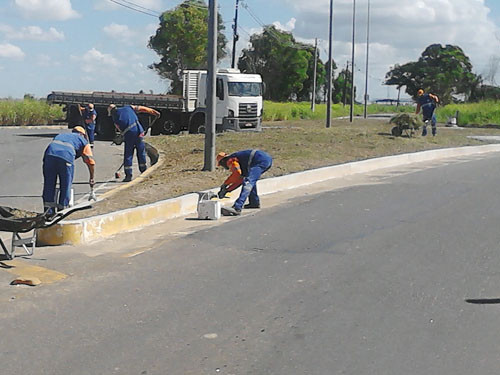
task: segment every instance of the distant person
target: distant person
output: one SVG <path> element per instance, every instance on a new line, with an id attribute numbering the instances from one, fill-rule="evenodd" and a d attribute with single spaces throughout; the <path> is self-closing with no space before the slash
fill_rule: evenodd
<path id="1" fill-rule="evenodd" d="M 439 102 L 439 98 L 435 95 L 430 93 L 424 93 L 424 90 L 420 89 L 418 91 L 416 114 L 419 114 L 421 108 L 422 109 L 423 117 L 424 124 L 422 132 L 422 136 L 427 136 L 427 122 L 431 120 L 432 134 L 434 137 L 436 134 L 436 126 L 437 120 L 434 112 L 436 107 Z"/>
<path id="2" fill-rule="evenodd" d="M 44 211 L 48 211 L 49 214 L 55 214 L 56 209 L 63 209 L 69 206 L 72 183 L 74 175 L 74 161 L 81 156 L 89 171 L 89 183 L 92 188 L 94 185 L 95 162 L 87 138 L 85 129 L 79 125 L 73 128 L 72 133 L 65 133 L 57 135 L 48 146 L 45 151 L 43 161 L 43 175 L 44 179 L 43 196 Z M 57 180 L 59 180 L 60 190 L 59 198 L 57 203 L 55 198 Z"/>
<path id="3" fill-rule="evenodd" d="M 140 123 L 136 113 L 147 113 L 160 118 L 160 113 L 157 111 L 151 108 L 143 106 L 126 106 L 118 108 L 114 104 L 108 105 L 108 115 L 112 117 L 116 128 L 122 134 L 124 141 L 124 167 L 125 175 L 124 182 L 128 182 L 132 180 L 133 171 L 132 167 L 133 161 L 134 150 L 136 150 L 139 167 L 141 173 L 147 169 L 146 158 L 145 144 L 143 140 L 144 136 L 144 128 Z"/>
<path id="4" fill-rule="evenodd" d="M 257 182 L 263 173 L 267 171 L 272 165 L 272 157 L 264 151 L 258 150 L 251 150 L 250 149 L 233 153 L 229 155 L 223 152 L 219 153 L 216 158 L 217 164 L 231 171 L 231 174 L 222 185 L 218 194 L 219 198 L 223 198 L 227 193 L 236 189 L 243 184 L 239 197 L 231 208 L 224 208 L 228 215 L 233 216 L 240 215 L 243 207 L 256 209 L 260 208 L 260 200 L 257 191 Z M 249 203 L 244 206 L 248 197 Z"/>
<path id="5" fill-rule="evenodd" d="M 83 111 L 83 117 L 89 141 L 91 148 L 95 147 L 94 146 L 95 129 L 97 114 L 92 103 L 88 103 Z"/>

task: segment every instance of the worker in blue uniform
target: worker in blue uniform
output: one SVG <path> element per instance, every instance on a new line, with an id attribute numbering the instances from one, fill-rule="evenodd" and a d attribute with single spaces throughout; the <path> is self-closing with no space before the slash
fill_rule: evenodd
<path id="1" fill-rule="evenodd" d="M 439 102 L 439 98 L 435 95 L 430 93 L 424 93 L 425 90 L 419 89 L 417 93 L 417 103 L 416 114 L 419 114 L 421 108 L 422 109 L 423 117 L 424 124 L 422 132 L 422 136 L 427 136 L 427 124 L 430 120 L 432 129 L 432 135 L 435 136 L 436 134 L 436 128 L 437 120 L 434 112 L 436 107 Z"/>
<path id="2" fill-rule="evenodd" d="M 136 150 L 139 168 L 141 173 L 147 169 L 145 144 L 143 140 L 144 136 L 144 127 L 140 124 L 137 113 L 147 113 L 160 118 L 160 113 L 152 108 L 141 106 L 130 105 L 118 108 L 114 104 L 108 105 L 108 115 L 112 116 L 115 126 L 124 138 L 124 167 L 125 175 L 124 182 L 128 182 L 132 180 L 133 169 L 132 169 L 134 150 Z"/>
<path id="3" fill-rule="evenodd" d="M 85 125 L 85 128 L 87 132 L 88 138 L 91 148 L 93 148 L 94 144 L 95 130 L 97 114 L 92 103 L 88 103 L 83 111 L 83 117 Z"/>
<path id="4" fill-rule="evenodd" d="M 242 208 L 260 208 L 260 200 L 257 191 L 257 182 L 263 173 L 267 171 L 272 165 L 272 157 L 264 151 L 253 149 L 249 149 L 233 153 L 229 155 L 223 152 L 219 153 L 216 158 L 217 164 L 231 171 L 231 174 L 222 185 L 218 194 L 219 198 L 223 198 L 227 192 L 233 191 L 241 185 L 242 187 L 240 195 L 231 208 L 225 208 L 226 215 L 231 216 L 241 215 Z M 244 206 L 248 197 L 249 203 Z"/>
<path id="5" fill-rule="evenodd" d="M 89 183 L 92 188 L 94 185 L 95 162 L 87 138 L 85 129 L 79 125 L 73 128 L 72 133 L 65 133 L 57 135 L 48 146 L 45 151 L 43 161 L 43 175 L 44 179 L 43 196 L 44 211 L 54 215 L 57 210 L 63 209 L 69 206 L 72 182 L 74 175 L 74 161 L 81 156 L 89 171 Z M 59 180 L 60 190 L 58 201 L 56 203 L 56 188 L 57 180 Z"/>

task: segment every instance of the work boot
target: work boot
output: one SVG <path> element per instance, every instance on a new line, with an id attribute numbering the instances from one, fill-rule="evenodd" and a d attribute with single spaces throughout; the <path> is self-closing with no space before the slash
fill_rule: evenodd
<path id="1" fill-rule="evenodd" d="M 260 204 L 249 203 L 244 206 L 245 209 L 260 209 Z"/>
<path id="2" fill-rule="evenodd" d="M 222 212 L 223 216 L 237 216 L 241 215 L 241 209 L 239 209 L 232 207 L 222 207 L 221 210 L 221 214 Z"/>
<path id="3" fill-rule="evenodd" d="M 132 181 L 132 176 L 130 175 L 126 175 L 124 179 L 123 178 L 123 182 L 128 182 Z"/>

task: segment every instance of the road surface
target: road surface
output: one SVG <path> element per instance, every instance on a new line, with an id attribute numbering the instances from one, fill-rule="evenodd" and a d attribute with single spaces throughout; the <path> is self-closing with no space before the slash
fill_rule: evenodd
<path id="1" fill-rule="evenodd" d="M 396 375 L 407 374 L 474 375 L 498 373 L 500 362 L 500 261 L 498 224 L 500 217 L 500 155 L 486 157 L 457 159 L 451 162 L 416 165 L 330 182 L 327 191 L 316 194 L 312 187 L 292 199 L 276 196 L 263 198 L 264 210 L 213 223 L 200 223 L 193 220 L 173 221 L 84 248 L 59 250 L 51 248 L 41 249 L 30 262 L 65 272 L 67 279 L 33 288 L 6 286 L 6 272 L 0 273 L 0 334 L 3 344 L 0 353 L 2 374 L 183 374 L 275 374 L 284 375 L 317 374 Z"/>

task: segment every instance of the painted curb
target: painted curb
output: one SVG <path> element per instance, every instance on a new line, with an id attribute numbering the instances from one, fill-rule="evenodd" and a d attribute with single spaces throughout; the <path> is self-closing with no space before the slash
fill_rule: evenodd
<path id="1" fill-rule="evenodd" d="M 84 219 L 72 221 L 64 221 L 52 227 L 38 231 L 38 241 L 40 245 L 58 245 L 67 244 L 78 245 L 97 241 L 124 232 L 141 229 L 146 226 L 163 222 L 169 219 L 196 213 L 199 194 L 188 194 L 182 196 L 142 206 Z M 500 152 L 500 145 L 496 144 L 490 145 L 431 150 L 407 154 L 395 155 L 309 170 L 288 175 L 260 180 L 258 184 L 259 194 L 264 195 L 305 186 L 323 181 L 376 170 L 386 168 L 452 157 L 478 155 L 493 152 Z M 224 201 L 231 204 L 238 195 L 237 190 L 231 198 Z M 219 189 L 215 188 L 210 190 L 215 192 Z"/>

